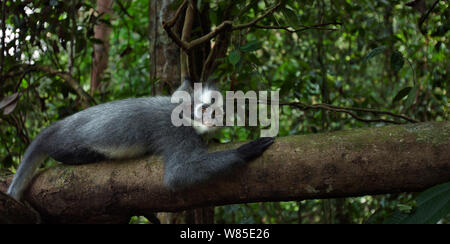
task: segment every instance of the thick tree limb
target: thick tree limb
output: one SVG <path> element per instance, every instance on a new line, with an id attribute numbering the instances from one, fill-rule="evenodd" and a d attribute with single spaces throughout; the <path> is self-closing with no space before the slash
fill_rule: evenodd
<path id="1" fill-rule="evenodd" d="M 12 198 L 4 192 L 0 192 L 0 224 L 29 224 L 40 223 L 40 217 L 38 213 L 33 209 L 25 204 L 19 202 Z"/>
<path id="2" fill-rule="evenodd" d="M 176 193 L 168 191 L 163 185 L 163 164 L 159 158 L 153 157 L 114 163 L 110 162 L 79 166 L 60 166 L 52 167 L 38 174 L 25 197 L 47 222 L 115 222 L 126 221 L 130 215 L 145 215 L 150 212 L 175 211 L 207 206 L 249 202 L 294 200 L 356 196 L 375 194 L 418 191 L 450 180 L 450 122 L 438 122 L 359 129 L 331 133 L 304 135 L 279 138 L 263 156 L 235 173 L 224 177 L 214 182 Z M 7 182 L 0 180 L 0 190 L 6 190 Z M 219 148 L 230 148 L 238 145 L 226 145 Z"/>
<path id="3" fill-rule="evenodd" d="M 36 211 L 26 204 L 19 202 L 0 190 L 0 224 L 27 224 L 40 223 L 40 216 Z M 0 179 L 1 179 L 4 179 L 11 175 L 11 173 L 5 170 L 0 170 Z M 0 181 L 0 189 L 2 185 L 1 180 Z"/>

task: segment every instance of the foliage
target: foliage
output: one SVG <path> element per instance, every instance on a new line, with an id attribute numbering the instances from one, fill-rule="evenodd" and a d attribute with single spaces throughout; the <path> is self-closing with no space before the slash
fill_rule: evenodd
<path id="1" fill-rule="evenodd" d="M 430 188 L 422 193 L 417 197 L 416 201 L 413 202 L 412 206 L 408 205 L 399 206 L 399 207 L 393 215 L 386 223 L 405 224 L 419 223 L 420 224 L 431 224 L 436 223 L 441 220 L 442 216 L 444 216 L 450 212 L 450 183 L 444 183 Z"/>
<path id="2" fill-rule="evenodd" d="M 425 12 L 406 5 L 407 1 L 295 0 L 285 2 L 281 9 L 263 19 L 259 24 L 266 26 L 289 26 L 289 30 L 256 28 L 239 30 L 232 33 L 227 57 L 223 59 L 214 75 L 225 90 L 279 90 L 283 102 L 300 102 L 308 104 L 325 103 L 337 106 L 371 108 L 407 115 L 421 121 L 443 121 L 449 119 L 449 42 L 450 10 L 448 1 L 439 1 L 424 21 Z M 0 107 L 4 114 L 0 115 L 0 168 L 14 169 L 29 142 L 44 126 L 82 109 L 80 98 L 60 77 L 19 68 L 23 65 L 46 65 L 71 74 L 85 90 L 89 90 L 92 46 L 99 41 L 93 38 L 93 30 L 101 15 L 95 11 L 95 1 L 72 0 L 68 1 L 54 0 L 16 1 L 7 0 L 6 4 L 6 37 L 4 58 L 1 64 L 0 98 L 5 98 Z M 450 221 L 443 212 L 436 211 L 428 215 L 424 208 L 430 201 L 417 200 L 417 208 L 412 202 L 413 194 L 402 194 L 340 199 L 271 203 L 257 203 L 216 207 L 216 222 L 221 223 L 381 223 L 399 211 L 405 217 L 404 210 L 415 214 L 401 220 L 416 222 Z M 148 13 L 149 1 L 115 1 L 114 14 L 102 20 L 112 27 L 109 66 L 99 91 L 93 95 L 98 102 L 102 102 L 150 94 L 148 42 Z M 339 113 L 323 111 L 303 111 L 283 105 L 280 120 L 280 136 L 331 131 L 371 126 L 381 126 L 385 123 L 366 123 Z M 248 23 L 276 3 L 271 0 L 238 0 L 233 2 L 222 0 L 197 0 L 199 10 L 209 6 L 209 19 L 213 27 L 223 22 L 224 12 L 231 11 L 235 23 Z M 259 134 L 257 128 L 235 128 L 224 129 L 218 136 L 221 141 L 236 141 L 254 138 Z M 443 200 L 440 195 L 432 198 L 435 203 Z M 370 118 L 375 115 L 361 113 L 362 118 Z M 335 23 L 318 27 L 312 27 L 324 23 Z"/>

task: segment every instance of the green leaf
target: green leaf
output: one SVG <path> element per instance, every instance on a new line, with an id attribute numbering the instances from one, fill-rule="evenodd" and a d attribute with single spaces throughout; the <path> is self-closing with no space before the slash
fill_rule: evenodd
<path id="1" fill-rule="evenodd" d="M 284 16 L 286 21 L 289 26 L 294 28 L 296 29 L 300 27 L 300 20 L 298 16 L 293 10 L 286 8 L 282 8 L 281 11 L 283 15 Z"/>
<path id="2" fill-rule="evenodd" d="M 408 94 L 408 97 L 405 103 L 405 107 L 408 108 L 413 104 L 416 97 L 417 93 L 419 89 L 419 87 L 418 86 L 414 86 L 410 91 Z"/>
<path id="3" fill-rule="evenodd" d="M 414 207 L 406 204 L 397 204 L 397 207 L 400 212 L 405 213 L 411 213 L 411 212 L 413 208 Z"/>
<path id="4" fill-rule="evenodd" d="M 252 0 L 251 2 L 241 9 L 240 8 L 240 12 L 235 16 L 239 17 L 243 15 L 243 14 L 247 12 L 251 9 L 257 7 L 257 2 L 258 4 L 259 0 Z"/>
<path id="5" fill-rule="evenodd" d="M 411 214 L 407 214 L 399 208 L 394 213 L 391 218 L 383 223 L 390 224 L 431 224 L 435 223 L 444 217 L 450 214 L 450 182 L 442 184 L 430 188 L 420 194 L 416 199 L 417 204 L 417 208 Z"/>
<path id="6" fill-rule="evenodd" d="M 450 214 L 450 182 L 435 186 L 425 191 L 418 196 L 417 201 L 418 206 L 415 212 L 402 221 L 402 223 L 409 224 L 434 224 L 442 218 Z"/>
<path id="7" fill-rule="evenodd" d="M 401 224 L 409 215 L 405 213 L 398 210 L 396 210 L 391 217 L 383 222 L 383 224 Z"/>
<path id="8" fill-rule="evenodd" d="M 404 59 L 402 53 L 401 53 L 398 51 L 394 51 L 391 56 L 391 61 L 390 59 L 391 65 L 391 69 L 395 72 L 397 72 L 403 67 L 404 63 Z"/>
<path id="9" fill-rule="evenodd" d="M 254 40 L 252 41 L 250 41 L 244 45 L 240 48 L 242 52 L 250 52 L 255 51 L 261 48 L 261 42 Z"/>
<path id="10" fill-rule="evenodd" d="M 241 58 L 241 54 L 239 50 L 236 49 L 236 50 L 231 51 L 229 56 L 228 59 L 229 57 L 229 62 L 234 66 L 239 62 Z"/>
<path id="11" fill-rule="evenodd" d="M 408 95 L 412 88 L 413 87 L 406 87 L 404 88 L 397 93 L 397 94 L 394 98 L 392 102 L 393 103 L 395 103 L 401 100 Z"/>
<path id="12" fill-rule="evenodd" d="M 209 11 L 209 17 L 211 21 L 211 23 L 217 25 L 218 23 L 218 18 L 219 20 L 218 13 L 214 11 Z"/>
<path id="13" fill-rule="evenodd" d="M 417 198 L 417 203 L 419 206 L 422 205 L 436 197 L 445 193 L 446 192 L 450 191 L 450 182 L 448 182 L 443 184 L 437 185 L 428 189 L 420 194 Z"/>
<path id="14" fill-rule="evenodd" d="M 387 48 L 387 46 L 386 46 L 382 45 L 384 46 L 380 46 L 372 50 L 363 57 L 362 62 L 364 63 L 366 62 L 372 58 L 378 55 L 379 54 L 383 53 Z"/>

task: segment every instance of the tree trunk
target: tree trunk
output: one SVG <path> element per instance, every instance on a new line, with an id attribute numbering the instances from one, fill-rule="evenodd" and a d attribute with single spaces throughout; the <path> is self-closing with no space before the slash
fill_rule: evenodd
<path id="1" fill-rule="evenodd" d="M 110 47 L 109 40 L 109 36 L 111 32 L 111 28 L 106 24 L 100 21 L 94 28 L 94 38 L 103 42 L 101 43 L 95 43 L 94 46 L 92 65 L 91 76 L 91 81 L 90 85 L 91 89 L 91 96 L 98 89 L 100 84 L 108 65 L 109 47 Z M 100 19 L 104 19 L 105 15 L 111 15 L 112 9 L 113 0 L 97 0 L 97 9 L 98 13 L 102 15 Z"/>
<path id="2" fill-rule="evenodd" d="M 165 90 L 173 91 L 187 75 L 193 78 L 201 76 L 199 74 L 188 74 L 188 56 L 180 52 L 180 48 L 170 39 L 162 27 L 163 21 L 166 21 L 174 15 L 175 11 L 168 8 L 175 2 L 174 0 L 154 1 L 150 0 L 149 5 L 149 15 L 150 67 L 150 79 L 152 83 L 152 95 L 161 94 Z M 170 213 L 160 214 L 163 223 L 191 223 L 204 224 L 213 222 L 214 208 L 202 209 L 189 211 L 185 213 L 178 213 L 174 214 Z M 194 12 L 193 8 L 189 7 L 186 15 L 186 19 L 180 18 L 174 27 L 184 40 L 190 39 L 190 35 L 194 24 Z"/>
<path id="3" fill-rule="evenodd" d="M 6 0 L 5 0 L 0 3 L 1 10 L 0 8 L 1 16 L 1 31 L 2 35 L 1 39 L 0 56 L 0 83 L 3 83 L 4 67 L 4 60 L 6 52 L 6 44 L 5 40 L 6 36 Z"/>
<path id="4" fill-rule="evenodd" d="M 294 136 L 280 138 L 259 158 L 245 167 L 230 175 L 225 175 L 212 182 L 178 192 L 171 192 L 163 186 L 163 165 L 159 157 L 152 156 L 136 160 L 102 163 L 78 166 L 59 165 L 45 170 L 38 174 L 24 197 L 41 215 L 45 222 L 66 223 L 119 222 L 133 215 L 145 215 L 151 212 L 178 211 L 208 206 L 265 201 L 284 201 L 310 199 L 344 197 L 404 192 L 419 191 L 450 180 L 450 122 L 438 122 L 359 129 L 329 133 Z M 5 191 L 11 178 L 0 180 L 0 190 Z M 236 147 L 236 144 L 215 146 L 215 150 Z"/>
<path id="5" fill-rule="evenodd" d="M 165 90 L 174 91 L 181 81 L 180 76 L 180 55 L 179 48 L 172 41 L 162 27 L 162 22 L 170 18 L 174 12 L 170 7 L 176 0 L 160 0 L 162 1 L 149 0 L 149 47 L 150 65 L 149 69 L 153 95 L 161 94 Z M 178 23 L 176 28 L 181 28 L 182 23 Z"/>

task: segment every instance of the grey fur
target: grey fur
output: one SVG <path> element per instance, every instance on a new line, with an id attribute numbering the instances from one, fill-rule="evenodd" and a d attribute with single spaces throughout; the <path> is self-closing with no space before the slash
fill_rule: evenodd
<path id="1" fill-rule="evenodd" d="M 246 150 L 238 150 L 234 149 L 220 152 L 208 153 L 207 148 L 201 136 L 197 134 L 192 127 L 174 127 L 171 122 L 171 113 L 177 104 L 172 104 L 169 97 L 149 97 L 120 100 L 98 105 L 79 112 L 53 124 L 43 130 L 33 141 L 28 148 L 7 193 L 19 200 L 32 179 L 34 173 L 41 163 L 49 156 L 62 163 L 76 165 L 80 164 L 93 163 L 107 159 L 122 159 L 139 157 L 150 154 L 162 155 L 165 160 L 165 166 L 164 183 L 171 189 L 177 189 L 197 184 L 203 182 L 232 169 L 248 161 L 249 155 L 259 155 L 272 143 L 273 139 L 261 140 Z"/>

